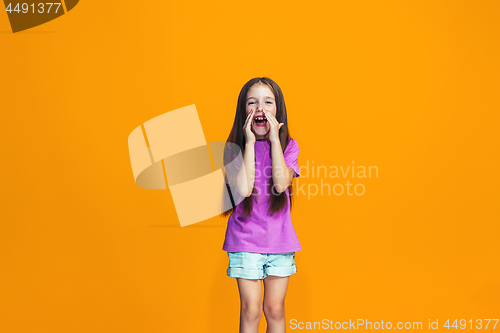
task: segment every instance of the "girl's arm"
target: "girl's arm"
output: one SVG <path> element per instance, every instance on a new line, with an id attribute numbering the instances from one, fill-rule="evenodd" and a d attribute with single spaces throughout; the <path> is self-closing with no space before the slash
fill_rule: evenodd
<path id="1" fill-rule="evenodd" d="M 281 193 L 285 191 L 290 185 L 293 179 L 294 171 L 292 168 L 288 168 L 285 161 L 279 137 L 279 130 L 284 123 L 278 123 L 277 119 L 269 112 L 266 110 L 264 110 L 267 119 L 270 126 L 269 139 L 271 142 L 272 171 L 272 174 L 275 192 Z"/>
<path id="2" fill-rule="evenodd" d="M 247 197 L 251 196 L 254 185 L 255 175 L 255 153 L 254 142 L 246 142 L 245 147 L 242 166 L 239 171 L 237 175 L 236 185 L 236 189 L 240 195 Z"/>
<path id="3" fill-rule="evenodd" d="M 243 157 L 243 162 L 241 167 L 238 173 L 236 183 L 236 189 L 241 196 L 249 197 L 252 193 L 254 185 L 255 171 L 255 151 L 254 147 L 256 139 L 255 135 L 251 130 L 251 125 L 254 113 L 254 110 L 252 109 L 247 116 L 246 120 L 243 127 L 245 138 L 245 145 Z"/>
<path id="4" fill-rule="evenodd" d="M 292 182 L 294 172 L 292 168 L 288 168 L 285 161 L 280 141 L 271 141 L 272 170 L 272 174 L 275 191 L 278 193 L 284 192 L 289 186 Z"/>

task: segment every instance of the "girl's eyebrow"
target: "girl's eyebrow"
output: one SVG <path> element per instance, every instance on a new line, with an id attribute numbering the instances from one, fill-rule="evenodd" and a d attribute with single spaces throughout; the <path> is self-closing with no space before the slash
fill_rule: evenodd
<path id="1" fill-rule="evenodd" d="M 255 97 L 251 97 L 247 98 L 247 100 L 252 99 L 258 99 Z M 274 98 L 269 96 L 264 97 L 267 98 L 269 98 L 274 100 Z"/>

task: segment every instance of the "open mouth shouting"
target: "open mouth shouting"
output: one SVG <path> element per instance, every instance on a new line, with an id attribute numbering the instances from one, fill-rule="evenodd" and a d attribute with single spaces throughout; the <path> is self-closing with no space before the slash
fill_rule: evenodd
<path id="1" fill-rule="evenodd" d="M 255 126 L 260 127 L 266 127 L 267 121 L 267 119 L 264 114 L 260 114 L 262 115 L 256 115 L 254 118 L 254 120 Z"/>

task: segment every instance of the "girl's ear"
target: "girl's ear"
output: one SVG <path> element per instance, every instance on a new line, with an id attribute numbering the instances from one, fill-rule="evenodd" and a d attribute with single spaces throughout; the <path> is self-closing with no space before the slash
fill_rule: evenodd
<path id="1" fill-rule="evenodd" d="M 284 124 L 284 123 L 280 123 L 279 126 L 279 130 Z"/>

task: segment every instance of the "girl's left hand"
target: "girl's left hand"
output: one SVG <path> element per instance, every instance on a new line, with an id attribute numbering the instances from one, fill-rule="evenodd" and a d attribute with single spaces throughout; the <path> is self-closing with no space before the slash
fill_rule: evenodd
<path id="1" fill-rule="evenodd" d="M 269 140 L 272 142 L 280 143 L 279 134 L 279 129 L 285 124 L 283 123 L 278 123 L 277 119 L 268 111 L 264 110 L 265 115 L 270 127 Z"/>

